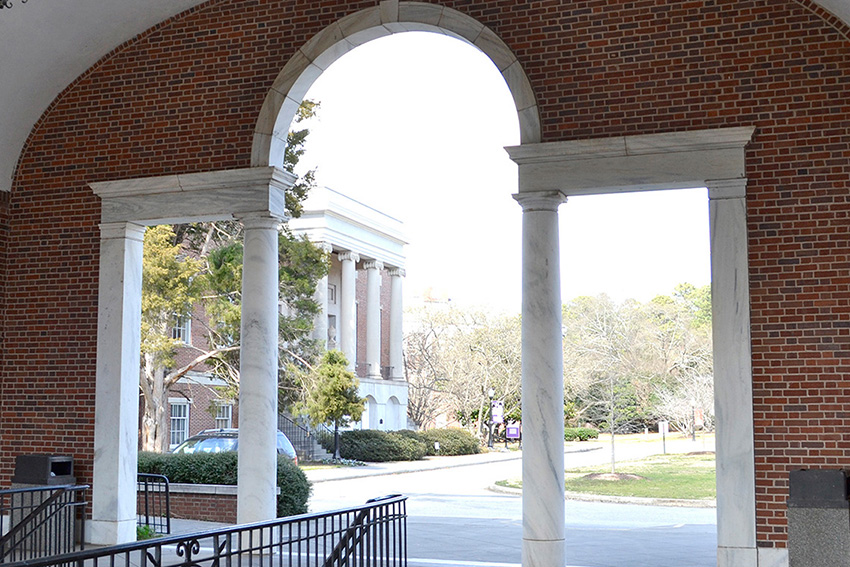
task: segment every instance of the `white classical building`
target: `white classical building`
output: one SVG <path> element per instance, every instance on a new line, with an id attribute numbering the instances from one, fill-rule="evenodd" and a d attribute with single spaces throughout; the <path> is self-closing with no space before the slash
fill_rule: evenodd
<path id="1" fill-rule="evenodd" d="M 402 279 L 404 275 L 405 258 L 403 248 L 406 243 L 401 221 L 329 188 L 314 188 L 305 202 L 302 216 L 288 222 L 294 234 L 302 234 L 332 254 L 329 275 L 317 287 L 316 299 L 323 308 L 314 325 L 314 338 L 325 341 L 327 348 L 342 350 L 360 381 L 360 393 L 367 401 L 365 414 L 355 427 L 367 429 L 399 430 L 407 427 L 408 386 L 404 374 L 402 348 Z"/>

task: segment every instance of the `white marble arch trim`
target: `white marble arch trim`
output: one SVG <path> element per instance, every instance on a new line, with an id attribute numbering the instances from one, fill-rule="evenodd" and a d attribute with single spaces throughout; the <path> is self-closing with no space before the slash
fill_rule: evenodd
<path id="1" fill-rule="evenodd" d="M 267 94 L 256 123 L 252 151 L 252 165 L 259 166 L 270 165 L 281 166 L 289 127 L 300 103 L 313 83 L 330 65 L 344 54 L 358 46 L 383 36 L 410 31 L 426 31 L 448 35 L 474 45 L 489 57 L 500 71 L 512 94 L 518 115 L 521 143 L 535 143 L 541 141 L 541 121 L 534 91 L 520 63 L 509 47 L 491 30 L 476 20 L 458 11 L 432 3 L 385 0 L 375 7 L 350 14 L 321 31 L 302 46 L 286 63 Z"/>
<path id="2" fill-rule="evenodd" d="M 191 221 L 223 220 L 255 213 L 265 213 L 283 219 L 287 217 L 285 210 L 285 190 L 295 182 L 296 176 L 277 167 L 259 167 L 90 183 L 90 187 L 101 199 L 102 210 L 101 219 L 103 223 L 130 222 L 149 226 Z"/>
<path id="3" fill-rule="evenodd" d="M 536 144 L 526 144 L 506 148 L 512 160 L 519 165 L 520 192 L 558 190 L 569 196 L 652 190 L 703 187 L 708 179 L 733 179 L 745 177 L 745 147 L 752 137 L 755 129 L 750 126 L 707 130 Z"/>
<path id="4" fill-rule="evenodd" d="M 91 183 L 91 189 L 101 198 L 102 210 L 99 298 L 98 311 L 94 484 L 91 529 L 88 533 L 92 542 L 103 544 L 123 543 L 135 539 L 135 476 L 138 378 L 140 349 L 141 275 L 144 226 L 170 222 L 188 222 L 259 215 L 269 217 L 274 224 L 286 218 L 284 192 L 296 179 L 293 175 L 274 167 L 264 167 Z M 272 311 L 276 312 L 276 285 L 274 299 Z M 108 496 L 121 495 L 117 500 Z"/>
<path id="5" fill-rule="evenodd" d="M 715 372 L 718 442 L 718 566 L 756 565 L 761 558 L 756 545 L 755 522 L 753 405 L 751 364 L 746 213 L 745 149 L 756 129 L 748 127 L 527 145 L 505 148 L 519 167 L 519 194 L 558 190 L 569 196 L 696 187 L 709 187 L 710 199 Z M 763 557 L 767 565 L 781 564 L 783 553 Z"/>

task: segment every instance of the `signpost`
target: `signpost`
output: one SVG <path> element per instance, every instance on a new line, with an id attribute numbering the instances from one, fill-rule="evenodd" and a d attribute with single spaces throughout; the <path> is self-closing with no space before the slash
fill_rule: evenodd
<path id="1" fill-rule="evenodd" d="M 666 454 L 666 435 L 669 430 L 669 422 L 666 420 L 660 420 L 658 423 L 658 431 L 662 434 L 663 454 L 667 455 Z"/>

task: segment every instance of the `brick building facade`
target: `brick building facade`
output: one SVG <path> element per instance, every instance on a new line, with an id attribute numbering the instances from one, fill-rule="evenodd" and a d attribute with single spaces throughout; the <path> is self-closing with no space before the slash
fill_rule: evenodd
<path id="1" fill-rule="evenodd" d="M 447 31 L 482 48 L 500 69 L 514 95 L 521 126 L 522 146 L 533 155 L 520 165 L 520 192 L 560 191 L 564 186 L 545 184 L 550 167 L 566 177 L 578 151 L 602 160 L 653 155 L 654 139 L 640 139 L 635 155 L 629 136 L 687 134 L 733 128 L 750 129 L 741 154 L 743 187 L 729 199 L 725 186 L 716 188 L 716 206 L 738 206 L 745 237 L 727 251 L 742 254 L 742 303 L 716 304 L 715 309 L 743 308 L 748 318 L 734 347 L 744 347 L 747 365 L 738 382 L 748 394 L 738 400 L 753 411 L 740 425 L 750 430 L 748 448 L 725 464 L 741 473 L 750 469 L 753 501 L 739 500 L 754 513 L 752 526 L 719 521 L 720 564 L 780 564 L 787 559 L 786 481 L 792 468 L 847 467 L 850 370 L 850 233 L 848 225 L 850 38 L 841 3 L 809 0 L 672 0 L 540 2 L 445 0 L 438 3 L 267 1 L 244 3 L 201 3 L 130 34 L 73 78 L 47 85 L 51 102 L 26 124 L 26 141 L 4 137 L 3 192 L 0 201 L 0 308 L 2 312 L 0 479 L 9 480 L 17 454 L 60 451 L 75 456 L 79 481 L 93 480 L 99 288 L 104 272 L 101 224 L 112 196 L 93 193 L 92 184 L 157 176 L 217 172 L 275 164 L 280 148 L 275 121 L 286 125 L 296 103 L 320 71 L 343 52 L 378 35 L 414 29 Z M 13 10 L 11 23 L 32 31 L 38 24 L 26 22 L 27 9 L 40 14 L 37 3 Z M 672 183 L 632 181 L 628 187 L 662 188 Z M 713 177 L 690 177 L 681 182 L 710 181 Z M 595 168 L 602 177 L 616 171 Z"/>

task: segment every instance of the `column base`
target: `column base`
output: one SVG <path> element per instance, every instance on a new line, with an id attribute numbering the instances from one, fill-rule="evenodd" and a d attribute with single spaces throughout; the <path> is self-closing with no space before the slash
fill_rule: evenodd
<path id="1" fill-rule="evenodd" d="M 108 546 L 121 544 L 131 542 L 135 542 L 137 538 L 136 527 L 138 521 L 134 518 L 129 520 L 116 521 L 94 520 L 86 520 L 86 543 L 94 545 L 101 545 Z"/>
<path id="2" fill-rule="evenodd" d="M 717 567 L 758 567 L 758 556 L 756 548 L 723 547 L 719 546 L 717 549 Z"/>
<path id="3" fill-rule="evenodd" d="M 565 544 L 565 540 L 555 540 L 551 541 L 535 540 L 523 540 L 522 557 L 522 567 L 560 567 L 564 566 L 566 561 Z"/>

